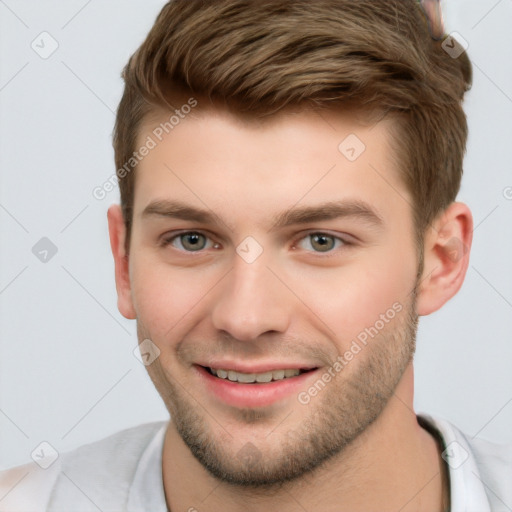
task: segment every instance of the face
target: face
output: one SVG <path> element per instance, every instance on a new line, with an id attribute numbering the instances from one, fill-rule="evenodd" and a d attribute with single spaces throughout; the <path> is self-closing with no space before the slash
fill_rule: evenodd
<path id="1" fill-rule="evenodd" d="M 247 124 L 222 111 L 205 110 L 185 118 L 142 159 L 137 170 L 129 265 L 130 294 L 119 302 L 121 311 L 136 316 L 139 341 L 150 340 L 160 354 L 147 368 L 170 413 L 173 426 L 199 462 L 215 477 L 238 486 L 269 487 L 299 478 L 345 450 L 380 416 L 414 354 L 416 323 L 415 291 L 418 264 L 414 241 L 410 195 L 399 178 L 388 144 L 389 120 L 365 127 L 347 113 L 285 112 L 261 124 Z M 141 146 L 159 122 L 146 125 L 139 138 Z M 362 148 L 352 134 L 365 144 Z"/>

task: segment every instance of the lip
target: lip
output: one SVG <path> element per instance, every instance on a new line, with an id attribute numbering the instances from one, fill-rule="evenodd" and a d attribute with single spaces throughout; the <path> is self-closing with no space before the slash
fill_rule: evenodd
<path id="1" fill-rule="evenodd" d="M 217 399 L 226 404 L 241 408 L 266 407 L 293 394 L 297 395 L 301 390 L 306 389 L 306 385 L 307 381 L 317 375 L 320 369 L 320 367 L 297 376 L 267 383 L 255 383 L 251 384 L 234 382 L 214 376 L 205 367 L 198 365 L 193 365 L 194 368 L 210 394 L 213 394 Z"/>
<path id="2" fill-rule="evenodd" d="M 277 362 L 261 363 L 249 366 L 232 361 L 210 361 L 207 363 L 198 362 L 197 364 L 201 366 L 215 369 L 232 370 L 241 373 L 265 373 L 271 371 L 275 371 L 283 369 L 290 369 L 311 370 L 319 367 L 308 363 L 301 363 Z"/>

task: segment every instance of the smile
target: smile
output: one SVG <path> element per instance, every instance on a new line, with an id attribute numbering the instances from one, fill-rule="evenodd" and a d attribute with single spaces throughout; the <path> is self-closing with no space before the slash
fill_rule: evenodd
<path id="1" fill-rule="evenodd" d="M 297 376 L 307 371 L 308 370 L 295 369 L 284 369 L 259 373 L 244 373 L 231 370 L 207 368 L 212 374 L 220 378 L 229 380 L 233 382 L 246 383 L 267 383 L 273 381 L 277 381 Z"/>
<path id="2" fill-rule="evenodd" d="M 304 369 L 297 368 L 274 370 L 261 373 L 245 373 L 232 370 L 193 365 L 199 377 L 207 396 L 211 396 L 225 404 L 237 407 L 261 407 L 268 406 L 278 401 L 295 396 L 301 391 L 306 388 L 308 383 L 319 372 L 320 368 Z"/>

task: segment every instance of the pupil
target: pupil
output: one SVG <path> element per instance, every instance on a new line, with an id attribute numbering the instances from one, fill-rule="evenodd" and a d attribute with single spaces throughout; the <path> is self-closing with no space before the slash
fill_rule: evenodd
<path id="1" fill-rule="evenodd" d="M 186 243 L 184 244 L 185 248 L 188 244 L 190 248 L 196 248 L 197 250 L 199 240 L 202 235 L 195 233 L 197 234 L 188 234 L 184 235 Z"/>
<path id="2" fill-rule="evenodd" d="M 324 235 L 315 235 L 313 236 L 315 244 L 316 242 L 320 247 L 324 249 L 330 249 L 332 245 L 332 238 Z"/>

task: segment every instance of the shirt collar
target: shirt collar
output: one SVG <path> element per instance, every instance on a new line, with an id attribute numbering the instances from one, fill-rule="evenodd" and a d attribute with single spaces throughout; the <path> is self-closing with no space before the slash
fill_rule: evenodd
<path id="1" fill-rule="evenodd" d="M 450 512 L 468 512 L 472 511 L 485 512 L 491 512 L 490 504 L 477 465 L 473 451 L 467 438 L 461 431 L 446 421 L 423 413 L 417 415 L 439 432 L 443 442 L 443 458 L 449 467 L 450 489 Z"/>
<path id="2" fill-rule="evenodd" d="M 162 463 L 162 455 L 165 435 L 168 423 L 165 423 L 158 431 L 146 448 L 137 466 L 128 497 L 127 508 L 127 512 L 139 512 L 143 510 L 149 510 L 152 512 L 168 512 L 163 484 Z"/>

